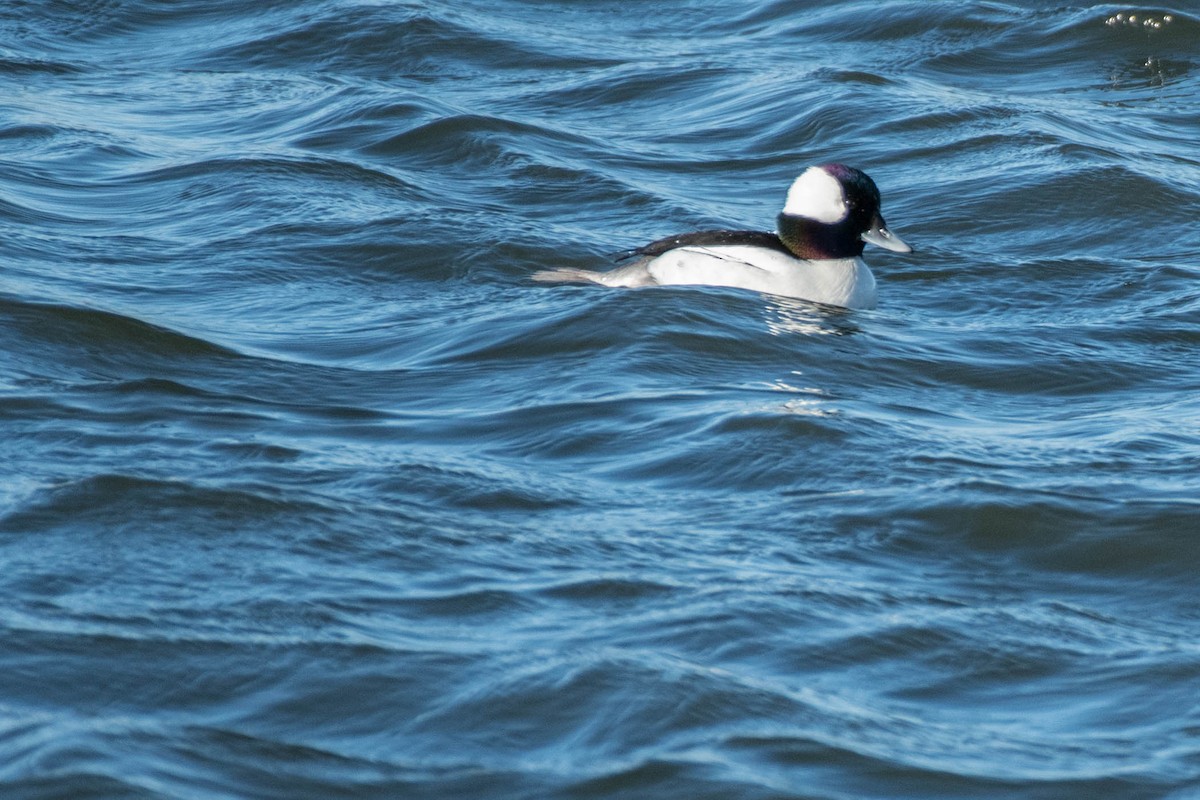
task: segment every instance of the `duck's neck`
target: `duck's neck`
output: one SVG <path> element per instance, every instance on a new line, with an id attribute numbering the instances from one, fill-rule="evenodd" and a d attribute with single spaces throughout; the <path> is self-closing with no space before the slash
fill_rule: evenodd
<path id="1" fill-rule="evenodd" d="M 778 235 L 783 244 L 798 258 L 808 260 L 845 259 L 860 256 L 864 249 L 864 243 L 851 227 L 851 220 L 834 224 L 821 223 L 808 218 L 780 213 L 777 219 Z"/>

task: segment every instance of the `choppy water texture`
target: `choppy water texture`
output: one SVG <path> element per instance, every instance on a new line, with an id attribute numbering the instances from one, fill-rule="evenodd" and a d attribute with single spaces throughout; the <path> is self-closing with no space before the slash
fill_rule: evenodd
<path id="1" fill-rule="evenodd" d="M 11 0 L 0 7 L 0 588 L 0 793 L 6 798 L 1180 798 L 1200 796 L 1200 49 L 1200 9 L 1045 3 L 462 0 L 454 3 Z M 918 253 L 867 252 L 881 290 L 877 311 L 845 312 L 720 289 L 611 290 L 530 282 L 537 269 L 604 266 L 609 253 L 676 232 L 711 226 L 770 228 L 788 182 L 807 164 L 838 160 L 865 168 L 882 187 L 888 222 Z"/>

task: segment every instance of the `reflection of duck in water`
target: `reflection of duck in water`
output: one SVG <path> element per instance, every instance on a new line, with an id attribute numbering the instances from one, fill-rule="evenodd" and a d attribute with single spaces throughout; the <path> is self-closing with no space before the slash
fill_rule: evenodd
<path id="1" fill-rule="evenodd" d="M 808 301 L 787 297 L 776 296 L 767 298 L 765 309 L 765 321 L 768 332 L 774 335 L 797 334 L 811 336 L 821 335 L 842 336 L 855 335 L 861 331 L 854 315 L 845 310 L 818 306 Z"/>
<path id="2" fill-rule="evenodd" d="M 911 252 L 911 248 L 888 230 L 881 215 L 879 190 L 869 176 L 857 169 L 836 163 L 810 167 L 792 183 L 778 221 L 778 233 L 722 230 L 690 233 L 661 239 L 623 255 L 630 262 L 607 272 L 568 268 L 538 272 L 532 278 L 548 282 L 590 282 L 612 287 L 637 287 L 659 285 L 705 285 L 735 287 L 849 308 L 873 308 L 876 296 L 874 276 L 860 257 L 867 242 L 895 252 Z"/>

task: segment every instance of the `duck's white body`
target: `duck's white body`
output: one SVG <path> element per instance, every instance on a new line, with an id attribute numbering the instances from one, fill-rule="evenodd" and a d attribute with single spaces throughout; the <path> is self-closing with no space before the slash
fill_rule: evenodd
<path id="1" fill-rule="evenodd" d="M 876 301 L 876 283 L 873 274 L 861 258 L 802 260 L 783 252 L 750 245 L 680 246 L 653 258 L 645 258 L 608 272 L 596 273 L 587 279 L 612 287 L 703 285 L 737 288 L 849 308 L 863 309 L 874 308 Z"/>

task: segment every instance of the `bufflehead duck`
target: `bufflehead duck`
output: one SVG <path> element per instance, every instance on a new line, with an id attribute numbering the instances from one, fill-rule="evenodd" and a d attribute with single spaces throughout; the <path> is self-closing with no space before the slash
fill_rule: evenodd
<path id="1" fill-rule="evenodd" d="M 703 231 L 667 237 L 621 255 L 620 260 L 630 262 L 606 272 L 567 268 L 535 272 L 533 279 L 546 282 L 591 282 L 612 287 L 637 287 L 659 285 L 708 285 L 740 288 L 849 308 L 873 308 L 876 300 L 875 279 L 861 257 L 866 242 L 900 254 L 913 250 L 887 228 L 880 211 L 880 194 L 873 180 L 860 170 L 840 164 L 811 166 L 791 184 L 784 206 L 777 219 L 778 232 L 727 230 Z"/>

